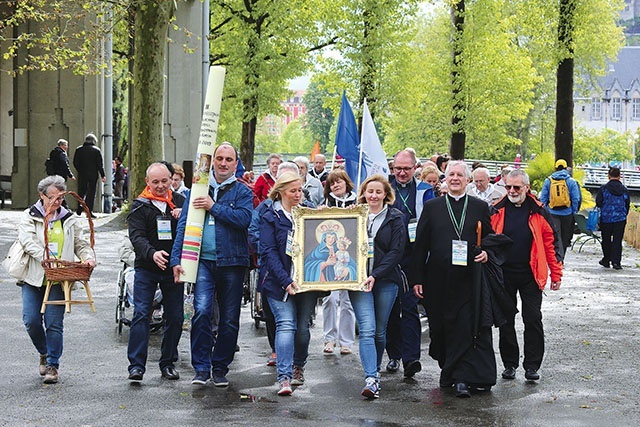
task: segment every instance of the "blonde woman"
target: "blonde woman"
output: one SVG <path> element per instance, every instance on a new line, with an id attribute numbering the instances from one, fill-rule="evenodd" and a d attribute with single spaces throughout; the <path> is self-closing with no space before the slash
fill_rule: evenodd
<path id="1" fill-rule="evenodd" d="M 309 323 L 317 298 L 317 292 L 308 292 L 297 294 L 298 286 L 293 279 L 293 268 L 291 256 L 287 254 L 287 240 L 293 230 L 292 208 L 300 204 L 304 197 L 302 189 L 303 183 L 299 174 L 292 172 L 284 172 L 275 182 L 268 196 L 274 204 L 265 211 L 260 226 L 261 268 L 265 269 L 265 278 L 263 284 L 263 289 L 276 321 L 275 346 L 277 357 L 276 366 L 279 386 L 278 395 L 283 396 L 292 395 L 292 386 L 304 384 L 304 370 L 307 359 L 310 338 Z"/>

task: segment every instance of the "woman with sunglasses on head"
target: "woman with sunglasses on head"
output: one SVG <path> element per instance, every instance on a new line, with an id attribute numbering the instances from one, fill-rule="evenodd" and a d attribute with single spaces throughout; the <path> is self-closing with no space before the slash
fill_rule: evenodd
<path id="1" fill-rule="evenodd" d="M 45 291 L 45 275 L 41 262 L 48 251 L 48 257 L 74 261 L 76 257 L 90 265 L 95 266 L 94 254 L 89 242 L 85 237 L 79 218 L 62 205 L 66 188 L 64 178 L 53 174 L 41 180 L 38 185 L 39 200 L 25 211 L 18 228 L 18 240 L 21 244 L 25 253 L 29 255 L 26 277 L 18 283 L 22 290 L 23 320 L 32 342 L 39 354 L 39 374 L 44 377 L 43 382 L 47 384 L 57 383 L 59 363 L 63 348 L 63 331 L 64 305 L 47 305 L 44 314 L 40 313 Z M 65 300 L 64 295 L 60 284 L 55 284 L 50 291 L 49 300 Z M 44 233 L 48 233 L 49 248 L 45 248 L 45 238 Z"/>

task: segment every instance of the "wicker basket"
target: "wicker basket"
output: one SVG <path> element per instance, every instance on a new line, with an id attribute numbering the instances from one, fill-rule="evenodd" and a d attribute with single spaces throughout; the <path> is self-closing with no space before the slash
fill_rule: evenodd
<path id="1" fill-rule="evenodd" d="M 90 265 L 85 263 L 52 258 L 50 256 L 48 237 L 49 233 L 45 231 L 44 235 L 45 245 L 45 257 L 42 262 L 45 273 L 46 279 L 53 282 L 72 281 L 85 281 L 89 280 L 93 269 Z M 84 210 L 88 219 L 90 231 L 90 244 L 95 256 L 95 252 L 94 225 L 91 216 L 91 212 L 81 197 L 73 191 L 66 191 L 64 195 L 70 194 L 77 200 Z M 49 217 L 53 215 L 53 212 L 49 212 L 45 217 L 45 224 L 48 223 Z"/>

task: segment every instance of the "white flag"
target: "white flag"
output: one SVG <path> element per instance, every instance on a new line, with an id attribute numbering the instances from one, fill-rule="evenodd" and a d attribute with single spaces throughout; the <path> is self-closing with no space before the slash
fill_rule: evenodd
<path id="1" fill-rule="evenodd" d="M 389 175 L 389 168 L 385 153 L 382 147 L 369 110 L 366 99 L 365 98 L 363 108 L 361 139 L 360 147 L 361 149 L 361 166 L 363 173 L 366 177 L 376 174 L 383 174 L 385 177 Z"/>

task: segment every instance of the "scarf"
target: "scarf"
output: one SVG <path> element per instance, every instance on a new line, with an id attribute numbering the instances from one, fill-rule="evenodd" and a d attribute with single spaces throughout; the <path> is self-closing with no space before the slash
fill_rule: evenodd
<path id="1" fill-rule="evenodd" d="M 145 198 L 149 200 L 154 200 L 163 202 L 167 203 L 171 210 L 175 209 L 175 205 L 172 200 L 172 191 L 170 188 L 167 192 L 167 194 L 165 197 L 155 196 L 151 191 L 148 185 L 140 194 L 138 197 Z"/>

